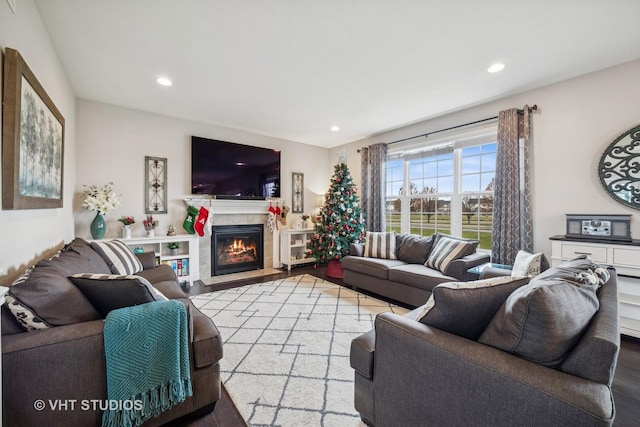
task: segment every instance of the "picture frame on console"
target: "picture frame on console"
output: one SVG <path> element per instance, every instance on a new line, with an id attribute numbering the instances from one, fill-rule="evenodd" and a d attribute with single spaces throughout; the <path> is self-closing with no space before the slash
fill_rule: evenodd
<path id="1" fill-rule="evenodd" d="M 300 172 L 292 172 L 292 213 L 304 213 L 304 174 Z"/>
<path id="2" fill-rule="evenodd" d="M 17 50 L 6 47 L 4 54 L 3 120 L 2 139 L 2 207 L 9 210 L 59 208 L 63 207 L 64 148 L 65 119 Z"/>

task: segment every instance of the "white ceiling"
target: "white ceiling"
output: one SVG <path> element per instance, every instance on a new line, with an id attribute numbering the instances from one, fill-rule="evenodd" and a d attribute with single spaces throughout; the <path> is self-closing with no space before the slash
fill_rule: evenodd
<path id="1" fill-rule="evenodd" d="M 640 58 L 640 1 L 634 0 L 367 0 L 35 0 L 77 97 L 202 122 L 231 127 L 302 143 L 332 147 L 415 122 L 625 62 Z M 505 71 L 492 75 L 485 71 L 495 60 L 506 63 Z M 175 82 L 171 88 L 160 87 L 155 81 L 156 76 L 168 76 Z M 340 132 L 331 132 L 332 125 L 340 125 Z"/>

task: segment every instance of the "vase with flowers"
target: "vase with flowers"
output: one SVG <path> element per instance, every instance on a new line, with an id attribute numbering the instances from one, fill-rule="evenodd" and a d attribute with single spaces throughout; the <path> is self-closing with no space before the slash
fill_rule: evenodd
<path id="1" fill-rule="evenodd" d="M 85 197 L 82 205 L 89 210 L 96 211 L 96 215 L 91 223 L 90 228 L 91 235 L 95 239 L 99 239 L 103 238 L 106 230 L 106 225 L 103 216 L 116 209 L 120 204 L 120 195 L 113 190 L 113 182 L 108 182 L 100 188 L 94 185 L 86 186 L 84 191 Z"/>
<path id="2" fill-rule="evenodd" d="M 149 238 L 155 236 L 155 228 L 159 225 L 158 221 L 153 219 L 153 216 L 149 215 L 143 220 L 143 224 Z"/>
<path id="3" fill-rule="evenodd" d="M 130 216 L 122 216 L 118 221 L 122 223 L 123 224 L 122 229 L 122 238 L 126 239 L 130 239 L 132 236 L 132 227 L 135 222 L 135 221 L 134 217 Z"/>

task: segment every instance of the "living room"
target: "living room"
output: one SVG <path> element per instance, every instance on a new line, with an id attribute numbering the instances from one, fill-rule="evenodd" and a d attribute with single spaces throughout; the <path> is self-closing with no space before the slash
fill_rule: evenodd
<path id="1" fill-rule="evenodd" d="M 0 232 L 7 243 L 1 252 L 0 281 L 6 286 L 33 262 L 46 256 L 76 236 L 90 238 L 89 227 L 95 213 L 81 208 L 84 185 L 101 185 L 111 180 L 117 192 L 122 195 L 122 203 L 114 215 L 107 218 L 107 237 L 118 237 L 120 226 L 116 219 L 122 215 L 134 215 L 139 224 L 144 216 L 142 203 L 143 163 L 144 156 L 162 157 L 168 160 L 168 214 L 157 215 L 163 234 L 169 224 L 181 227 L 186 213 L 185 198 L 190 195 L 190 139 L 192 135 L 276 149 L 282 153 L 281 198 L 289 204 L 292 198 L 291 172 L 304 172 L 304 214 L 319 207 L 340 152 L 347 152 L 348 164 L 357 188 L 361 188 L 360 149 L 378 143 L 386 143 L 496 116 L 502 110 L 537 104 L 539 109 L 532 115 L 532 169 L 534 249 L 551 254 L 551 236 L 565 233 L 565 213 L 632 214 L 631 235 L 640 237 L 640 224 L 634 210 L 617 203 L 603 190 L 597 175 L 598 162 L 604 150 L 617 136 L 637 125 L 640 108 L 640 86 L 636 83 L 640 70 L 640 52 L 631 44 L 619 47 L 621 60 L 615 65 L 594 66 L 590 72 L 539 87 L 500 94 L 479 104 L 451 105 L 440 114 L 420 120 L 403 120 L 404 125 L 329 147 L 301 143 L 236 128 L 139 110 L 133 104 L 128 107 L 77 97 L 71 82 L 73 73 L 82 71 L 66 69 L 42 19 L 39 8 L 42 2 L 25 1 L 0 3 L 0 48 L 17 48 L 65 118 L 63 205 L 60 209 L 0 210 Z M 572 60 L 572 52 L 567 50 L 567 64 L 559 64 L 557 74 L 561 77 Z M 620 6 L 609 18 L 619 19 L 626 14 Z M 159 104 L 166 103 L 160 93 L 154 101 Z M 292 224 L 301 214 L 290 214 L 289 220 Z M 637 11 L 630 2 L 626 4 L 630 11 Z M 140 226 L 135 233 L 141 237 L 143 232 Z M 540 28 L 530 30 L 545 31 L 542 23 Z M 15 4 L 15 14 L 9 4 Z"/>

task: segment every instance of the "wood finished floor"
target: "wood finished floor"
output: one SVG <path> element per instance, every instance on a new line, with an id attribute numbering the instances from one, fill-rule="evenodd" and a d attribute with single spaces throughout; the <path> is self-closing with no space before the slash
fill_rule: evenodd
<path id="1" fill-rule="evenodd" d="M 640 426 L 640 339 L 623 336 L 621 344 L 621 348 L 612 389 L 613 391 L 617 414 L 614 423 L 614 427 Z M 247 426 L 223 386 L 223 393 L 214 410 L 211 414 L 194 420 L 188 417 L 182 418 L 166 425 L 172 427 L 203 427 L 207 426 L 232 427 Z M 295 267 L 291 272 L 286 271 L 271 275 L 251 278 L 213 285 L 205 286 L 197 282 L 188 290 L 188 295 L 194 295 L 267 281 L 302 274 L 310 274 L 343 286 L 342 280 L 325 277 L 326 267 L 315 268 L 307 266 Z"/>

